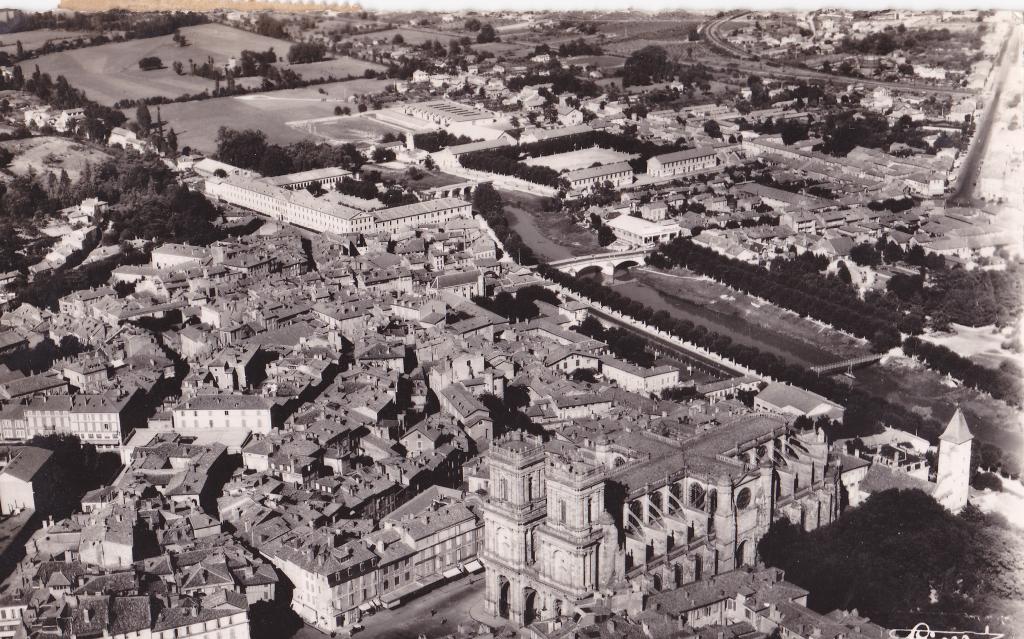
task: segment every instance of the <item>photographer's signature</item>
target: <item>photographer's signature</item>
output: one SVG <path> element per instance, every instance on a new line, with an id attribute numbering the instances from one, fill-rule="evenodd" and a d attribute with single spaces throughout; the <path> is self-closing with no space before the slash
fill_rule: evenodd
<path id="1" fill-rule="evenodd" d="M 1001 633 L 990 632 L 987 626 L 984 632 L 951 630 L 934 630 L 924 623 L 919 623 L 911 629 L 893 629 L 889 631 L 889 636 L 893 639 L 1003 639 L 1005 635 Z"/>

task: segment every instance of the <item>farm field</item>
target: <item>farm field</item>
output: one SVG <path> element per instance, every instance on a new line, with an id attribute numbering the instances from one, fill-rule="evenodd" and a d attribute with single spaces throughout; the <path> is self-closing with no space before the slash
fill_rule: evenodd
<path id="1" fill-rule="evenodd" d="M 278 65 L 283 69 L 289 69 L 299 74 L 302 78 L 307 80 L 331 77 L 342 79 L 350 76 L 362 77 L 368 68 L 377 71 L 386 70 L 386 66 L 376 63 L 344 56 L 338 58 L 309 63 L 292 65 L 286 64 Z"/>
<path id="2" fill-rule="evenodd" d="M 340 116 L 321 122 L 310 123 L 307 128 L 313 133 L 330 141 L 359 143 L 360 142 L 376 142 L 386 133 L 402 133 L 400 129 L 379 121 L 369 115 L 354 115 L 352 116 Z"/>
<path id="3" fill-rule="evenodd" d="M 364 36 L 378 42 L 392 42 L 394 36 L 400 34 L 404 40 L 406 45 L 418 45 L 429 41 L 438 40 L 447 47 L 448 41 L 454 37 L 458 37 L 462 33 L 435 31 L 407 28 L 398 28 L 389 30 L 381 31 Z"/>
<path id="4" fill-rule="evenodd" d="M 604 165 L 628 160 L 635 156 L 608 149 L 593 147 L 594 148 L 526 159 L 524 163 L 531 166 L 545 166 L 560 172 L 564 170 L 570 171 L 588 167 L 596 163 Z"/>
<path id="5" fill-rule="evenodd" d="M 175 97 L 214 89 L 214 82 L 200 77 L 188 75 L 178 76 L 172 68 L 173 62 L 180 61 L 188 70 L 191 60 L 201 64 L 211 56 L 215 63 L 222 64 L 245 49 L 263 51 L 273 47 L 280 57 L 286 55 L 291 42 L 262 36 L 219 24 L 205 24 L 180 29 L 190 45 L 180 48 L 172 39 L 171 35 L 122 42 L 45 55 L 33 61 L 42 71 L 53 76 L 64 75 L 75 87 L 85 91 L 90 98 L 106 105 L 112 105 L 121 99 L 137 99 L 158 96 Z M 158 56 L 166 67 L 148 72 L 138 68 L 138 61 L 143 57 Z"/>
<path id="6" fill-rule="evenodd" d="M 16 156 L 7 169 L 16 175 L 25 175 L 30 167 L 39 173 L 53 172 L 58 175 L 62 169 L 66 170 L 70 179 L 74 181 L 78 179 L 87 162 L 96 165 L 111 157 L 95 148 L 60 137 L 34 137 L 25 139 L 0 142 L 0 146 L 13 152 Z"/>
<path id="7" fill-rule="evenodd" d="M 84 31 L 70 31 L 58 29 L 38 29 L 40 30 L 29 31 L 0 35 L 0 51 L 6 52 L 13 55 L 17 50 L 17 41 L 21 41 L 24 51 L 30 51 L 40 48 L 48 42 L 61 42 L 90 37 L 98 34 Z"/>
<path id="8" fill-rule="evenodd" d="M 354 109 L 356 103 L 348 101 L 350 97 L 380 92 L 390 81 L 366 79 L 325 84 L 319 86 L 189 102 L 161 105 L 161 116 L 168 126 L 174 128 L 179 140 L 179 148 L 186 146 L 208 153 L 215 151 L 217 130 L 222 126 L 238 129 L 258 129 L 264 132 L 271 142 L 284 144 L 318 137 L 307 129 L 287 125 L 292 121 L 332 117 L 334 106 L 349 106 Z M 133 119 L 135 110 L 129 109 L 124 112 Z"/>

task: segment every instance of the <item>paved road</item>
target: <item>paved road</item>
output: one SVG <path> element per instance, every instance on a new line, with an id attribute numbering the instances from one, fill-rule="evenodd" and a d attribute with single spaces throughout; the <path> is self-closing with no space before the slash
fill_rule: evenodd
<path id="1" fill-rule="evenodd" d="M 480 625 L 470 617 L 470 608 L 482 601 L 484 594 L 483 572 L 455 581 L 413 600 L 394 610 L 383 610 L 365 617 L 363 623 L 364 629 L 352 636 L 356 639 L 416 639 L 423 634 L 430 639 L 454 633 L 460 624 L 475 628 Z M 329 636 L 309 626 L 305 626 L 294 635 L 292 639 L 324 639 Z M 429 613 L 432 608 L 438 612 L 433 616 Z"/>
<path id="2" fill-rule="evenodd" d="M 1019 52 L 1019 44 L 1020 28 L 1014 27 L 1001 54 L 997 80 L 992 94 L 986 97 L 986 105 L 981 119 L 976 128 L 974 142 L 970 147 L 967 156 L 960 169 L 956 186 L 947 201 L 949 205 L 962 206 L 970 206 L 974 201 L 981 169 L 991 137 L 992 126 L 998 112 L 1005 107 L 1002 103 L 1002 92 L 1010 69 L 1015 66 L 1015 57 Z"/>

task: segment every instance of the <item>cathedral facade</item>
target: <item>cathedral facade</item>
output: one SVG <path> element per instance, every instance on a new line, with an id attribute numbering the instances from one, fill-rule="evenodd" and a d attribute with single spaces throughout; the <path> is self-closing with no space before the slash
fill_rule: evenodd
<path id="1" fill-rule="evenodd" d="M 821 432 L 796 430 L 779 417 L 754 414 L 722 428 L 681 441 L 651 433 L 625 430 L 545 441 L 516 431 L 494 441 L 487 454 L 490 470 L 489 493 L 484 506 L 485 547 L 481 558 L 487 569 L 486 602 L 488 613 L 524 625 L 536 620 L 571 615 L 579 606 L 625 593 L 667 589 L 757 561 L 756 546 L 773 521 L 783 516 L 809 530 L 831 522 L 839 513 L 839 469 Z"/>

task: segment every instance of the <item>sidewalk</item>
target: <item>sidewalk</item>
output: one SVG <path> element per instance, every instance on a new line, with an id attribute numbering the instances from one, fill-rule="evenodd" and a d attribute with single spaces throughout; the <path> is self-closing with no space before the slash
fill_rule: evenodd
<path id="1" fill-rule="evenodd" d="M 481 599 L 469 609 L 470 618 L 477 622 L 485 625 L 492 629 L 495 629 L 512 624 L 509 620 L 504 618 L 493 616 L 486 612 L 485 607 L 485 601 Z"/>

